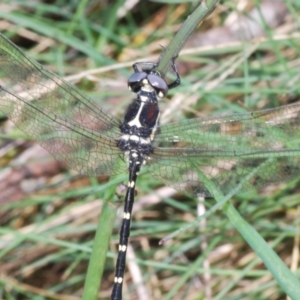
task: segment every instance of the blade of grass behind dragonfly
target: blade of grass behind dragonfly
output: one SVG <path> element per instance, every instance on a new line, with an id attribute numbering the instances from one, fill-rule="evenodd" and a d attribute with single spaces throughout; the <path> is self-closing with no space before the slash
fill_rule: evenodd
<path id="1" fill-rule="evenodd" d="M 274 159 L 270 158 L 255 169 L 247 176 L 230 192 L 225 196 L 221 193 L 213 183 L 201 173 L 198 174 L 203 181 L 208 189 L 215 197 L 217 204 L 215 205 L 206 213 L 187 225 L 176 231 L 162 240 L 161 243 L 164 243 L 171 238 L 184 231 L 199 224 L 199 222 L 223 205 L 223 211 L 231 222 L 239 232 L 264 263 L 269 271 L 270 271 L 282 289 L 293 299 L 297 299 L 297 297 L 300 293 L 300 285 L 296 276 L 288 269 L 286 265 L 256 230 L 248 223 L 245 220 L 238 212 L 228 201 L 242 187 L 243 183 L 247 181 L 254 176 L 258 171 L 272 163 Z M 225 293 L 222 293 L 218 295 L 216 299 L 223 299 Z M 169 293 L 173 293 L 176 287 L 175 285 Z M 190 277 L 192 274 L 190 271 L 189 273 Z"/>
<path id="2" fill-rule="evenodd" d="M 207 211 L 207 212 L 186 225 L 175 231 L 161 240 L 160 245 L 165 243 L 179 234 L 189 229 L 194 227 L 198 227 L 199 223 L 204 219 L 208 217 L 220 208 L 227 202 L 231 199 L 233 195 L 237 194 L 240 190 L 244 183 L 251 179 L 257 172 L 267 164 L 269 164 L 271 159 L 262 164 L 256 168 L 251 172 L 236 185 L 234 189 L 233 189 L 225 196 L 219 192 L 217 186 L 211 181 L 202 173 L 199 172 L 200 171 L 196 165 L 194 165 L 194 170 L 198 170 L 198 176 L 205 185 L 205 186 L 214 196 L 217 192 L 218 198 L 217 203 Z M 192 160 L 190 160 L 191 167 L 193 164 Z"/>
<path id="3" fill-rule="evenodd" d="M 163 52 L 160 59 L 157 69 L 164 78 L 171 65 L 173 58 L 176 58 L 188 39 L 202 20 L 206 18 L 208 14 L 212 11 L 215 6 L 220 0 L 208 0 L 204 1 L 202 0 L 199 5 L 187 19 L 183 24 L 171 42 Z"/>
<path id="4" fill-rule="evenodd" d="M 285 292 L 289 296 L 293 299 L 298 299 L 300 294 L 300 284 L 297 278 L 262 237 L 239 213 L 230 202 L 226 202 L 223 207 L 223 211 L 231 222 L 240 233 L 250 246 L 256 253 L 261 259 L 267 268 L 272 274 L 280 286 Z M 272 157 L 263 163 L 258 167 L 251 173 L 252 177 L 259 169 L 266 167 L 273 162 Z M 214 189 L 215 198 L 217 202 L 223 202 L 224 195 L 216 189 Z M 236 191 L 236 187 L 234 190 Z"/>
<path id="5" fill-rule="evenodd" d="M 300 284 L 298 279 L 295 275 L 278 256 L 274 251 L 269 245 L 255 229 L 249 224 L 246 221 L 230 203 L 226 203 L 223 210 L 232 223 L 244 238 L 251 247 L 261 259 L 272 274 L 280 286 L 291 299 L 298 299 L 300 294 Z M 221 296 L 215 299 L 223 299 Z"/>
<path id="6" fill-rule="evenodd" d="M 83 296 L 83 300 L 94 300 L 98 299 L 98 295 L 100 286 L 102 281 L 102 276 L 105 264 L 107 252 L 116 217 L 117 210 L 112 204 L 107 201 L 104 201 L 101 212 L 94 241 L 93 246 L 85 282 Z"/>
<path id="7" fill-rule="evenodd" d="M 264 167 L 264 164 L 261 164 L 258 168 L 254 169 L 251 173 L 242 180 L 240 182 L 232 191 L 225 196 L 219 197 L 221 199 L 215 205 L 204 214 L 199 217 L 192 222 L 188 223 L 187 225 L 182 227 L 178 230 L 169 235 L 160 241 L 160 245 L 168 241 L 168 240 L 192 227 L 198 227 L 200 222 L 205 218 L 206 218 L 218 209 L 223 206 L 226 202 L 230 200 L 232 196 L 238 192 L 244 183 L 251 179 L 260 168 Z M 204 257 L 210 252 L 206 249 L 204 253 L 198 258 L 196 263 L 190 268 L 188 270 L 172 288 L 164 299 L 164 300 L 171 299 L 180 289 L 184 283 L 190 279 L 193 275 L 197 273 L 197 269 L 203 261 Z M 198 170 L 198 174 L 199 178 L 204 184 L 207 189 L 214 195 L 218 189 L 216 185 L 211 181 L 198 169 L 196 165 L 194 165 L 194 170 Z M 213 249 L 211 245 L 216 245 L 217 241 L 218 243 L 220 238 L 213 240 L 208 249 Z M 191 159 L 189 165 L 193 165 L 193 161 Z M 267 161 L 267 165 L 271 162 Z"/>
<path id="8" fill-rule="evenodd" d="M 96 234 L 94 240 L 92 252 L 90 259 L 87 273 L 85 281 L 83 296 L 82 300 L 94 300 L 98 299 L 98 295 L 100 286 L 102 281 L 102 277 L 105 264 L 107 257 L 107 252 L 111 237 L 114 226 L 115 221 L 117 214 L 117 210 L 114 204 L 111 203 L 115 195 L 116 186 L 125 180 L 125 175 L 123 174 L 119 176 L 112 176 L 109 182 L 109 186 L 106 190 L 105 198 L 99 219 Z M 116 171 L 120 165 L 125 163 L 120 157 L 115 166 Z"/>

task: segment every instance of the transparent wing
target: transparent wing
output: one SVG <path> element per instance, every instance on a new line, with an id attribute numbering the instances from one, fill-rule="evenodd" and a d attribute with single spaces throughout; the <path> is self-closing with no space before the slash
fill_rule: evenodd
<path id="1" fill-rule="evenodd" d="M 225 194 L 239 188 L 239 192 L 245 191 L 266 185 L 291 179 L 300 175 L 300 104 L 294 104 L 277 108 L 249 113 L 226 116 L 215 118 L 206 118 L 192 119 L 176 123 L 170 123 L 159 127 L 154 143 L 155 150 L 149 161 L 149 170 L 156 177 L 179 190 L 185 190 L 194 194 L 203 194 L 207 196 L 214 196 L 214 191 L 217 189 Z"/>
<path id="2" fill-rule="evenodd" d="M 93 101 L 89 99 L 77 89 L 56 75 L 46 69 L 35 61 L 29 58 L 15 45 L 0 33 L 0 74 L 4 72 L 5 77 L 9 77 L 14 84 L 12 92 L 28 102 L 35 99 L 35 106 L 46 111 L 51 111 L 67 119 L 71 119 L 83 127 L 99 131 L 103 134 L 113 137 L 118 137 L 120 121 Z M 5 85 L 4 88 L 9 89 Z"/>
<path id="3" fill-rule="evenodd" d="M 0 92 L 0 110 L 5 114 L 23 131 L 29 136 L 35 139 L 56 158 L 68 164 L 71 168 L 83 173 L 91 175 L 104 175 L 112 173 L 118 157 L 122 155 L 116 144 L 116 140 L 120 134 L 119 126 L 121 122 L 94 102 L 87 98 L 77 89 L 42 67 L 40 64 L 30 59 L 10 41 L 0 34 L 0 73 L 9 78 L 14 85 L 6 84 L 4 78 Z"/>

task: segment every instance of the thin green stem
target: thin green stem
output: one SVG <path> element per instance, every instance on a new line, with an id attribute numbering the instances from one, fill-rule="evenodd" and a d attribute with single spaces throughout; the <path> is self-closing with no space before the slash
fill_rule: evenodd
<path id="1" fill-rule="evenodd" d="M 188 39 L 194 31 L 200 22 L 213 10 L 215 6 L 220 0 L 208 0 L 204 1 L 201 1 L 201 3 L 187 19 L 183 24 L 167 48 L 166 48 L 161 57 L 157 69 L 164 78 L 169 69 L 171 65 L 173 58 L 177 57 L 179 53 L 185 44 Z"/>
<path id="2" fill-rule="evenodd" d="M 103 205 L 101 214 L 99 220 L 98 226 L 96 234 L 94 241 L 92 253 L 89 264 L 85 283 L 83 296 L 83 300 L 94 300 L 98 299 L 98 295 L 101 282 L 106 259 L 106 254 L 110 240 L 111 235 L 114 225 L 117 209 L 111 204 L 106 201 Z"/>

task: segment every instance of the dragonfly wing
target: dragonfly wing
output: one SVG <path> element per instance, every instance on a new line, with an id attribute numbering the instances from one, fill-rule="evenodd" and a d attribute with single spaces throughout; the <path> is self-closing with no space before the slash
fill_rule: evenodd
<path id="1" fill-rule="evenodd" d="M 116 172 L 115 165 L 119 157 L 123 155 L 117 146 L 116 141 L 120 134 L 120 121 L 109 113 L 105 111 L 94 102 L 86 97 L 78 90 L 28 57 L 10 41 L 0 34 L 0 73 L 6 77 L 1 81 L 0 94 L 0 110 L 5 114 L 28 136 L 35 139 L 57 159 L 66 163 L 69 167 L 82 173 L 94 176 L 110 174 Z M 12 84 L 4 81 L 8 76 Z"/>
<path id="2" fill-rule="evenodd" d="M 300 173 L 300 104 L 294 104 L 277 108 L 249 113 L 226 116 L 215 118 L 206 118 L 192 119 L 160 126 L 154 142 L 154 151 L 149 161 L 149 170 L 156 177 L 179 190 L 185 190 L 194 194 L 202 194 L 206 196 L 216 196 L 217 190 L 225 194 L 231 192 L 235 193 L 246 191 L 263 186 L 296 178 Z"/>
<path id="3" fill-rule="evenodd" d="M 41 110 L 39 106 L 35 106 L 35 101 L 31 102 L 26 101 L 5 90 L 0 88 L 0 110 L 10 119 L 26 134 L 34 139 L 57 159 L 65 163 L 72 169 L 84 174 L 93 176 L 106 175 L 116 172 L 115 165 L 119 157 L 124 155 L 117 146 L 116 140 L 101 134 L 94 130 L 83 127 L 69 119 L 65 119 L 51 111 Z"/>
<path id="4" fill-rule="evenodd" d="M 3 87 L 24 100 L 28 102 L 35 101 L 35 106 L 42 111 L 50 111 L 66 119 L 72 120 L 82 126 L 100 132 L 105 135 L 114 138 L 118 136 L 119 132 L 120 121 L 102 108 L 94 101 L 86 97 L 83 93 L 73 86 L 45 68 L 34 60 L 29 58 L 15 45 L 0 33 L 0 75 L 3 74 L 5 78 L 9 78 L 11 82 L 5 82 L 5 79 L 1 84 Z"/>

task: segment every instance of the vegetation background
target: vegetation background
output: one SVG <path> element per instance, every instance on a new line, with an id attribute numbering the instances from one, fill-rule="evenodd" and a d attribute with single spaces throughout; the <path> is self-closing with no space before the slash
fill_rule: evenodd
<path id="1" fill-rule="evenodd" d="M 1 115 L 0 132 L 0 293 L 1 299 L 81 299 L 90 253 L 103 199 L 111 197 L 119 211 L 107 258 L 99 299 L 109 299 L 113 280 L 124 192 L 122 181 L 127 182 L 125 173 L 115 193 L 111 193 L 109 178 L 87 178 L 67 169 Z M 31 1 L 5 0 L 0 3 L 0 31 L 34 59 L 83 90 L 120 118 L 133 97 L 126 89 L 126 81 L 131 71 L 132 63 L 138 61 L 155 61 L 179 28 L 198 2 L 178 1 L 64 1 Z M 300 54 L 299 3 L 295 1 L 258 1 L 236 0 L 221 2 L 190 39 L 178 60 L 178 66 L 182 81 L 181 86 L 171 91 L 168 98 L 162 102 L 162 122 L 177 121 L 186 118 L 222 115 L 274 107 L 299 101 Z M 163 246 L 157 246 L 160 239 L 191 221 L 216 203 L 213 199 L 202 202 L 164 186 L 145 173 L 138 181 L 137 200 L 134 209 L 128 264 L 124 285 L 124 299 L 186 299 L 287 299 L 285 294 L 261 261 L 240 235 L 220 209 L 195 227 L 178 235 Z M 300 217 L 299 176 L 293 181 L 234 196 L 231 201 L 245 220 L 255 228 L 289 267 L 299 275 L 299 223 Z"/>

